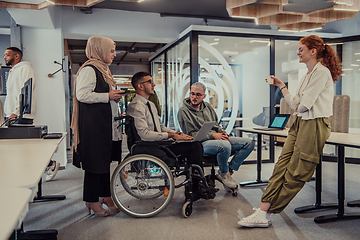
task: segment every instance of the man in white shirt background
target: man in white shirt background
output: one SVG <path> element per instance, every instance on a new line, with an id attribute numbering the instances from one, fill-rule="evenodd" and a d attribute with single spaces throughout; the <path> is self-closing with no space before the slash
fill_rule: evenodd
<path id="1" fill-rule="evenodd" d="M 33 123 L 35 107 L 36 100 L 34 99 L 35 95 L 34 91 L 35 89 L 35 72 L 31 67 L 29 62 L 25 61 L 21 61 L 23 55 L 21 50 L 15 47 L 10 47 L 5 50 L 4 57 L 5 62 L 7 66 L 11 66 L 6 83 L 7 91 L 7 95 L 5 101 L 4 107 L 5 117 L 10 118 L 15 118 L 20 115 L 19 102 L 19 96 L 21 92 L 21 88 L 23 87 L 25 82 L 32 77 L 33 98 L 32 103 L 32 109 L 31 114 L 24 116 L 24 119 L 17 123 L 24 123 L 31 124 Z"/>
<path id="2" fill-rule="evenodd" d="M 18 48 L 14 47 L 10 47 L 5 50 L 4 56 L 5 64 L 12 67 L 9 71 L 8 77 L 6 81 L 7 95 L 5 99 L 4 107 L 5 117 L 8 119 L 16 118 L 21 115 L 19 107 L 19 96 L 21 92 L 21 89 L 26 81 L 32 78 L 32 93 L 31 114 L 24 114 L 23 118 L 13 121 L 20 124 L 32 124 L 34 119 L 35 111 L 36 107 L 35 78 L 35 72 L 31 67 L 29 62 L 25 61 L 21 61 L 23 56 L 22 51 Z M 51 160 L 49 164 L 49 169 L 46 177 L 46 181 L 52 180 L 55 176 L 61 164 Z"/>

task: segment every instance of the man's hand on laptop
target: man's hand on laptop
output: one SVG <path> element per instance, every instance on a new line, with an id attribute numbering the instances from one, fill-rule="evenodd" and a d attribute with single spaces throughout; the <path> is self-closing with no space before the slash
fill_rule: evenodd
<path id="1" fill-rule="evenodd" d="M 168 136 L 169 138 L 173 138 L 175 140 L 192 140 L 193 138 L 193 137 L 183 133 L 178 132 L 172 133 L 174 132 L 168 132 Z"/>
<path id="2" fill-rule="evenodd" d="M 230 140 L 228 135 L 224 132 L 222 133 L 212 133 L 212 134 L 214 138 L 214 139 L 219 140 L 225 140 L 229 141 Z"/>

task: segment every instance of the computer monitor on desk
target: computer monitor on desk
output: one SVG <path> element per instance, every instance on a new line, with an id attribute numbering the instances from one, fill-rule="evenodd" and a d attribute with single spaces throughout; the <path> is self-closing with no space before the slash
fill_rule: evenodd
<path id="1" fill-rule="evenodd" d="M 20 95 L 22 99 L 20 99 L 20 116 L 22 116 L 24 114 L 31 114 L 32 95 L 32 77 L 25 82 L 25 83 L 22 89 L 21 88 L 21 93 Z"/>
<path id="2" fill-rule="evenodd" d="M 28 126 L 32 125 L 32 119 L 24 119 L 24 114 L 31 114 L 32 106 L 32 99 L 33 91 L 32 93 L 33 88 L 32 87 L 33 83 L 32 82 L 33 78 L 29 78 L 24 84 L 24 85 L 21 90 L 19 97 L 19 113 L 20 111 L 18 118 L 15 120 L 15 124 L 12 124 L 12 121 L 9 122 L 9 127 L 14 126 L 12 127 L 19 126 Z"/>

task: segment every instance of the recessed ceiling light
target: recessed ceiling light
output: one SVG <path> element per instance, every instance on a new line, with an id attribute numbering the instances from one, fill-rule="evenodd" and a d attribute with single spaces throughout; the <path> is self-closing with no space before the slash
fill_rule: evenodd
<path id="1" fill-rule="evenodd" d="M 250 43 L 255 43 L 253 42 L 262 43 L 269 43 L 269 40 L 250 40 Z"/>
<path id="2" fill-rule="evenodd" d="M 344 71 L 350 71 L 354 69 L 352 68 L 349 68 L 345 69 L 341 69 Z"/>
<path id="3" fill-rule="evenodd" d="M 322 27 L 317 27 L 319 28 L 314 28 L 310 29 L 300 30 L 299 32 L 311 31 L 318 30 L 322 29 Z"/>
<path id="4" fill-rule="evenodd" d="M 287 32 L 300 32 L 296 30 L 290 30 L 282 29 L 278 29 L 278 31 Z"/>
<path id="5" fill-rule="evenodd" d="M 258 25 L 258 21 L 256 17 L 241 16 L 230 16 L 233 18 L 237 18 L 250 19 L 254 19 L 255 24 Z"/>
<path id="6" fill-rule="evenodd" d="M 291 44 L 288 42 L 283 43 L 286 45 L 287 45 Z"/>
<path id="7" fill-rule="evenodd" d="M 360 66 L 360 65 L 356 64 L 351 64 L 350 66 L 356 67 Z"/>
<path id="8" fill-rule="evenodd" d="M 338 1 L 335 1 L 336 4 L 343 5 L 353 5 L 345 2 Z"/>
<path id="9" fill-rule="evenodd" d="M 356 9 L 345 9 L 339 8 L 335 8 L 332 10 L 340 11 L 344 11 L 355 12 L 359 12 L 360 10 Z"/>
<path id="10" fill-rule="evenodd" d="M 215 38 L 214 41 L 219 41 L 220 39 L 219 38 Z"/>
<path id="11" fill-rule="evenodd" d="M 213 43 L 208 44 L 213 46 L 214 45 L 220 44 L 219 43 L 219 42 L 215 42 Z"/>

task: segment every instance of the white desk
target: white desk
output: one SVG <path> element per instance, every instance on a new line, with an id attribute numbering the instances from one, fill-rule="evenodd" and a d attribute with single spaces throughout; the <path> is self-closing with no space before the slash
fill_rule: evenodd
<path id="1" fill-rule="evenodd" d="M 20 203 L 25 201 L 27 203 L 33 199 L 36 190 L 38 186 L 41 187 L 41 178 L 44 171 L 48 165 L 50 159 L 56 150 L 59 144 L 66 134 L 63 134 L 63 137 L 59 139 L 0 139 L 0 154 L 1 158 L 0 165 L 0 196 L 1 220 L 16 218 L 20 223 L 23 219 L 21 213 L 24 209 L 23 205 Z M 21 188 L 30 194 L 30 196 L 17 195 L 15 192 L 15 196 L 7 193 L 5 198 L 2 194 L 8 190 L 5 189 L 11 189 L 10 191 L 16 191 L 15 188 Z M 1 232 L 10 232 L 15 229 L 14 225 L 9 223 L 4 230 L 1 227 Z M 10 211 L 3 211 L 2 207 L 9 208 Z M 15 203 L 14 207 L 12 207 L 11 203 Z M 12 202 L 1 202 L 2 201 L 10 201 Z M 53 231 L 57 233 L 56 229 Z M 38 195 L 41 190 L 39 189 Z"/>
<path id="2" fill-rule="evenodd" d="M 0 240 L 8 240 L 14 230 L 14 229 L 18 228 L 19 224 L 24 218 L 28 210 L 28 204 L 31 199 L 31 190 L 23 188 L 4 188 L 6 189 L 1 188 L 0 191 Z M 11 198 L 8 197 L 11 196 Z"/>
<path id="3" fill-rule="evenodd" d="M 22 187 L 32 189 L 36 189 L 38 182 L 47 166 L 51 157 L 54 153 L 61 139 L 53 139 L 49 140 L 41 139 L 11 139 L 7 140 L 0 140 L 1 167 L 0 170 L 0 187 Z"/>
<path id="4" fill-rule="evenodd" d="M 334 214 L 316 217 L 314 220 L 317 223 L 323 223 L 333 221 L 349 219 L 360 219 L 360 214 L 345 214 L 344 210 L 345 192 L 345 147 L 360 148 L 360 134 L 355 134 L 332 132 L 326 143 L 335 145 L 338 150 L 338 204 L 336 205 L 332 204 L 325 206 L 321 204 L 321 160 L 318 165 L 316 171 L 316 202 L 314 205 L 302 207 L 294 210 L 298 213 L 309 211 L 327 208 L 337 208 L 338 210 L 337 214 Z M 257 150 L 258 156 L 257 160 L 258 166 L 258 177 L 257 182 L 265 182 L 260 179 L 261 165 L 261 150 L 261 135 L 268 135 L 273 136 L 286 137 L 288 133 L 288 130 L 276 131 L 269 131 L 257 130 L 250 128 L 236 128 L 241 131 L 256 133 L 258 134 L 258 152 Z"/>

